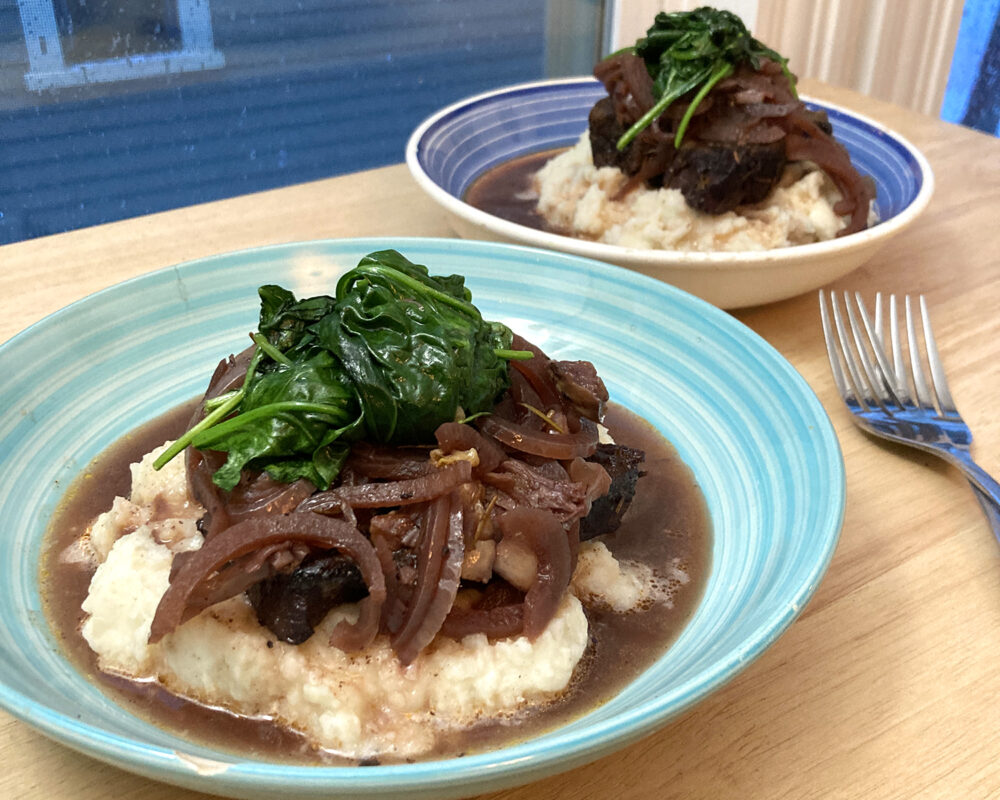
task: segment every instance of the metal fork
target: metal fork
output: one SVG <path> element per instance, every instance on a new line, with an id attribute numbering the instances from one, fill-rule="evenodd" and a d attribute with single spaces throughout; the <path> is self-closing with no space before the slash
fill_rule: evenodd
<path id="1" fill-rule="evenodd" d="M 898 322 L 896 295 L 889 296 L 888 324 L 892 361 L 886 351 L 884 335 L 884 305 L 881 293 L 877 294 L 873 321 L 859 293 L 855 293 L 853 304 L 849 293 L 842 293 L 846 319 L 835 292 L 830 292 L 828 311 L 825 291 L 820 290 L 819 297 L 823 329 L 834 381 L 856 424 L 869 433 L 937 455 L 962 470 L 970 482 L 995 534 L 1000 542 L 1000 484 L 973 461 L 970 454 L 971 431 L 958 412 L 950 392 L 935 342 L 924 296 L 919 296 L 919 313 L 924 353 L 930 376 L 929 384 L 917 332 L 916 314 L 910 296 L 905 297 L 906 356 Z"/>

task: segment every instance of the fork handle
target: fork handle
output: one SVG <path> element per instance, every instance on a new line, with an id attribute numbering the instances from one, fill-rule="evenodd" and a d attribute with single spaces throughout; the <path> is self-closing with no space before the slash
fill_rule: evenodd
<path id="1" fill-rule="evenodd" d="M 968 478 L 998 540 L 1000 542 L 1000 484 L 981 468 L 965 451 L 949 449 L 945 451 L 950 456 L 949 460 L 962 470 Z"/>
<path id="2" fill-rule="evenodd" d="M 981 506 L 999 543 L 1000 541 L 1000 504 L 993 500 L 987 495 L 974 483 L 969 482 Z"/>

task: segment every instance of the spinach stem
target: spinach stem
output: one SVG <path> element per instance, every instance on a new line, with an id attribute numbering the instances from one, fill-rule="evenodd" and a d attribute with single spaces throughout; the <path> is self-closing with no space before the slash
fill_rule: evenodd
<path id="1" fill-rule="evenodd" d="M 234 390 L 204 401 L 204 408 L 207 413 L 226 402 L 231 398 L 238 393 L 239 390 Z"/>
<path id="2" fill-rule="evenodd" d="M 734 71 L 734 67 L 725 61 L 717 62 L 715 70 L 689 104 L 676 132 L 674 143 L 675 148 L 679 148 L 690 121 L 698 106 L 716 84 Z"/>
<path id="3" fill-rule="evenodd" d="M 199 448 L 209 446 L 220 438 L 260 418 L 272 417 L 282 412 L 293 411 L 308 413 L 324 414 L 340 418 L 344 413 L 347 403 L 346 398 L 343 405 L 337 405 L 307 402 L 303 401 L 280 401 L 252 409 L 212 427 L 198 432 L 194 438 L 193 445 Z"/>
<path id="4" fill-rule="evenodd" d="M 490 411 L 480 411 L 467 416 L 454 420 L 461 424 L 467 424 L 479 418 L 491 415 L 494 412 Z"/>
<path id="5" fill-rule="evenodd" d="M 243 384 L 238 390 L 212 399 L 217 401 L 223 397 L 228 398 L 219 403 L 201 420 L 190 428 L 154 461 L 153 468 L 158 471 L 187 447 L 198 434 L 214 426 L 236 409 L 244 397 L 247 384 L 251 381 L 263 352 L 258 346 L 254 352 L 245 375 Z"/>
<path id="6" fill-rule="evenodd" d="M 156 471 L 160 469 L 188 446 L 198 434 L 210 428 L 230 414 L 239 404 L 243 396 L 243 391 L 239 390 L 203 418 L 180 437 L 154 461 L 153 466 Z"/>
<path id="7" fill-rule="evenodd" d="M 494 353 L 498 358 L 506 360 L 529 360 L 534 357 L 534 353 L 532 351 L 524 350 L 502 349 L 494 349 Z"/>
<path id="8" fill-rule="evenodd" d="M 473 303 L 461 300 L 412 278 L 401 271 L 391 267 L 379 264 L 380 265 L 360 265 L 354 270 L 364 273 L 382 274 L 406 286 L 418 294 L 428 294 L 441 302 L 451 306 L 477 319 L 482 318 Z"/>
<path id="9" fill-rule="evenodd" d="M 616 146 L 619 151 L 623 150 L 673 102 L 684 94 L 693 89 L 708 76 L 708 71 L 699 73 L 681 85 L 668 92 L 664 93 L 660 100 L 623 134 L 618 141 Z"/>
<path id="10" fill-rule="evenodd" d="M 266 355 L 276 362 L 285 366 L 291 366 L 293 362 L 279 350 L 270 343 L 265 336 L 258 332 L 253 334 L 251 338 Z"/>

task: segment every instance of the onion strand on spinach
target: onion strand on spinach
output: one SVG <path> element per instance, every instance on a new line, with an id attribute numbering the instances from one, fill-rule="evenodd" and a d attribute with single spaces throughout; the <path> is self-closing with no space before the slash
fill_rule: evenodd
<path id="1" fill-rule="evenodd" d="M 509 386 L 508 360 L 530 358 L 532 353 L 511 348 L 513 334 L 505 325 L 483 319 L 460 275 L 436 276 L 391 249 L 368 254 L 339 280 L 334 295 L 298 299 L 282 286 L 260 286 L 261 309 L 254 354 L 241 389 L 206 403 L 207 415 L 156 461 L 157 469 L 187 446 L 226 452 L 227 460 L 212 478 L 222 489 L 233 489 L 244 468 L 259 469 L 284 482 L 306 479 L 324 490 L 338 474 L 353 441 L 363 438 L 383 443 L 408 444 L 430 442 L 437 427 L 462 415 L 474 416 L 491 410 L 498 396 Z"/>
<path id="2" fill-rule="evenodd" d="M 674 146 L 679 148 L 692 117 L 699 104 L 717 83 L 732 74 L 740 63 L 747 62 L 757 71 L 760 67 L 760 59 L 767 58 L 779 63 L 794 93 L 795 79 L 787 68 L 787 59 L 754 38 L 737 15 L 727 11 L 702 7 L 690 12 L 659 13 L 644 38 L 639 39 L 633 47 L 622 49 L 643 58 L 654 83 L 653 87 L 657 102 L 621 136 L 617 143 L 618 151 L 623 150 L 674 102 L 692 91 L 699 90 L 688 106 L 675 134 Z"/>

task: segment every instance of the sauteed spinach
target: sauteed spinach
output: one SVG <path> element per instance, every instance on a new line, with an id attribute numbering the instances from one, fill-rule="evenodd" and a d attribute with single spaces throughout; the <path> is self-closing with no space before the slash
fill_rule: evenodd
<path id="1" fill-rule="evenodd" d="M 261 310 L 254 354 L 241 388 L 206 404 L 206 416 L 156 461 L 158 468 L 187 446 L 227 452 L 227 461 L 212 477 L 222 489 L 233 489 L 244 467 L 265 470 L 276 480 L 290 483 L 303 477 L 324 490 L 340 471 L 352 441 L 363 439 L 384 443 L 407 444 L 433 441 L 433 432 L 441 423 L 489 410 L 509 384 L 508 359 L 531 357 L 531 353 L 511 350 L 512 332 L 502 323 L 483 320 L 460 276 L 431 276 L 426 266 L 414 264 L 393 249 L 369 254 L 339 280 L 334 297 L 320 296 L 297 300 L 291 292 L 274 284 L 260 287 Z"/>
<path id="2" fill-rule="evenodd" d="M 760 58 L 768 58 L 780 64 L 794 91 L 795 80 L 786 67 L 787 59 L 752 37 L 740 18 L 733 13 L 708 7 L 702 7 L 689 12 L 658 13 L 646 36 L 626 50 L 642 58 L 652 78 L 656 104 L 622 135 L 617 144 L 618 149 L 622 150 L 672 103 L 684 95 L 697 89 L 676 131 L 675 146 L 679 147 L 691 118 L 700 103 L 716 84 L 733 73 L 737 65 L 748 61 L 755 71 L 760 69 Z"/>

